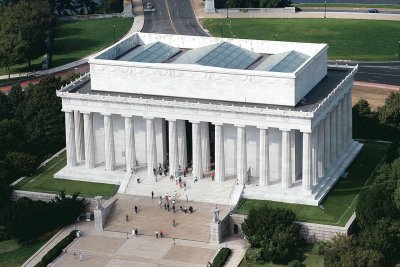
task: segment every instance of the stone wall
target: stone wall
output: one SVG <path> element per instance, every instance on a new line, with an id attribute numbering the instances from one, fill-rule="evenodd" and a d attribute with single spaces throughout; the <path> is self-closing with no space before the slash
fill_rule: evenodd
<path id="1" fill-rule="evenodd" d="M 115 196 L 104 202 L 101 209 L 94 209 L 94 210 L 95 230 L 99 230 L 100 231 L 104 230 L 104 226 L 109 215 L 115 203 L 115 202 L 119 199 Z"/>
<path id="2" fill-rule="evenodd" d="M 354 224 L 356 216 L 354 212 L 344 227 L 328 225 L 311 223 L 302 222 L 296 221 L 301 227 L 300 232 L 300 236 L 305 239 L 306 239 L 308 243 L 314 243 L 320 241 L 328 241 L 337 234 L 343 234 L 348 235 L 352 234 Z M 229 221 L 229 231 L 231 235 L 240 236 L 244 236 L 243 231 L 242 233 L 241 225 L 246 217 L 246 215 L 235 214 L 231 214 Z M 236 224 L 238 233 L 234 235 L 234 228 Z"/>

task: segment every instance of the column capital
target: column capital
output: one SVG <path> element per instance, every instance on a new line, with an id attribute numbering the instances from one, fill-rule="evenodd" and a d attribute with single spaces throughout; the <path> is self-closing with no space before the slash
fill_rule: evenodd
<path id="1" fill-rule="evenodd" d="M 287 128 L 279 128 L 280 131 L 289 132 L 293 129 Z"/>
<path id="2" fill-rule="evenodd" d="M 111 113 L 99 113 L 103 116 L 110 116 L 113 114 Z"/>
<path id="3" fill-rule="evenodd" d="M 153 120 L 156 118 L 152 117 L 143 116 L 143 119 L 149 120 Z"/>
<path id="4" fill-rule="evenodd" d="M 166 121 L 175 122 L 179 119 L 173 118 L 165 118 Z"/>
<path id="5" fill-rule="evenodd" d="M 240 128 L 245 128 L 246 126 L 247 125 L 239 124 L 234 124 L 235 127 Z"/>
<path id="6" fill-rule="evenodd" d="M 73 112 L 75 111 L 71 109 L 67 109 L 63 108 L 61 111 L 66 113 Z"/>
<path id="7" fill-rule="evenodd" d="M 121 114 L 122 117 L 127 118 L 133 118 L 133 115 L 129 114 Z"/>
<path id="8" fill-rule="evenodd" d="M 225 123 L 215 122 L 211 122 L 213 125 L 218 126 L 223 126 L 224 124 Z"/>
<path id="9" fill-rule="evenodd" d="M 258 129 L 263 130 L 267 130 L 270 128 L 267 126 L 257 126 Z"/>
<path id="10" fill-rule="evenodd" d="M 78 111 L 82 114 L 84 114 L 89 115 L 93 113 L 94 112 L 88 111 Z"/>
<path id="11" fill-rule="evenodd" d="M 195 124 L 200 124 L 200 121 L 195 121 L 189 120 L 190 123 Z"/>

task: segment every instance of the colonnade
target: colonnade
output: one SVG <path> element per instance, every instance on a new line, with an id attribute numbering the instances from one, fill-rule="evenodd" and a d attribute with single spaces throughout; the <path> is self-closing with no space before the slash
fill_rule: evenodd
<path id="1" fill-rule="evenodd" d="M 282 188 L 292 188 L 296 175 L 296 153 L 302 152 L 301 170 L 302 174 L 302 187 L 304 191 L 310 191 L 327 173 L 350 144 L 352 139 L 351 92 L 345 95 L 311 130 L 302 132 L 301 149 L 296 147 L 296 130 L 289 128 L 280 128 L 281 139 L 280 150 L 281 159 L 280 181 Z M 66 133 L 67 165 L 71 167 L 76 166 L 79 161 L 84 161 L 87 168 L 95 168 L 95 155 L 93 121 L 93 112 L 65 111 Z M 193 178 L 201 179 L 204 172 L 210 171 L 210 150 L 209 123 L 201 121 L 190 121 L 192 128 L 192 172 Z M 169 169 L 171 174 L 176 175 L 179 171 L 179 165 L 183 168 L 188 165 L 186 131 L 185 121 L 171 118 L 165 118 L 168 122 Z M 270 167 L 271 152 L 269 144 L 270 140 L 268 127 L 258 127 L 259 135 L 259 149 L 254 153 L 259 153 L 259 170 L 258 174 L 260 186 L 271 186 Z M 234 125 L 236 129 L 236 173 L 238 183 L 243 184 L 247 182 L 247 156 L 246 125 Z M 215 127 L 214 133 L 215 161 L 215 181 L 220 182 L 224 181 L 226 176 L 224 138 L 224 123 L 213 123 Z M 147 171 L 149 175 L 153 175 L 153 168 L 157 168 L 157 149 L 155 125 L 155 117 L 144 117 L 146 124 L 146 151 Z M 124 119 L 125 159 L 126 171 L 130 172 L 136 163 L 136 154 L 133 116 L 123 115 Z M 104 135 L 105 167 L 107 171 L 115 171 L 115 151 L 113 131 L 113 122 L 110 114 L 102 114 L 104 121 Z"/>

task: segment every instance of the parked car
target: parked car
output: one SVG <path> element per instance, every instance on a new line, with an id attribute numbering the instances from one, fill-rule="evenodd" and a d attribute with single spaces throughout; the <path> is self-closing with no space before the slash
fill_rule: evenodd
<path id="1" fill-rule="evenodd" d="M 379 10 L 377 9 L 370 9 L 369 8 L 368 13 L 379 13 Z"/>

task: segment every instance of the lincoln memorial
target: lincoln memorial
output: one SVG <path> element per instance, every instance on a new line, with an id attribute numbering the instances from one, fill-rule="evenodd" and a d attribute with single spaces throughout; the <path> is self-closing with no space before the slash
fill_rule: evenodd
<path id="1" fill-rule="evenodd" d="M 57 95 L 62 98 L 62 109 L 65 114 L 67 166 L 56 174 L 56 178 L 108 183 L 121 185 L 120 192 L 126 193 L 154 188 L 159 181 L 155 181 L 153 171 L 164 165 L 168 165 L 168 178 L 180 176 L 195 190 L 200 190 L 202 183 L 203 197 L 209 199 L 210 191 L 216 196 L 226 194 L 223 198 L 231 198 L 235 195 L 251 198 L 314 205 L 318 205 L 338 180 L 345 175 L 345 170 L 363 146 L 352 139 L 352 85 L 357 66 L 327 65 L 328 44 L 318 44 L 141 33 L 135 33 L 108 48 L 89 61 L 90 72 L 58 90 Z M 187 167 L 188 173 L 184 178 L 183 172 Z M 137 175 L 141 180 L 141 184 L 137 183 Z"/>

